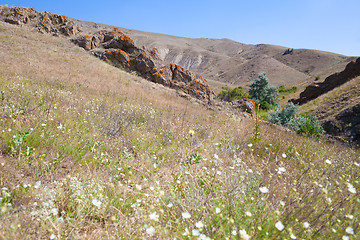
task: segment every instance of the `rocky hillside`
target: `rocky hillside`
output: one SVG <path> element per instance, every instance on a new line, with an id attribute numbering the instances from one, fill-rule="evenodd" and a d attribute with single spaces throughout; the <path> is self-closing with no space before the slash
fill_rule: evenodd
<path id="1" fill-rule="evenodd" d="M 82 29 L 73 21 L 67 17 L 62 15 L 52 14 L 47 12 L 41 13 L 32 8 L 14 7 L 10 8 L 2 6 L 0 10 L 0 19 L 7 23 L 19 25 L 28 25 L 43 33 L 49 33 L 57 36 L 60 34 L 70 37 L 72 42 L 89 51 L 94 55 L 116 66 L 135 73 L 149 80 L 180 91 L 184 97 L 193 97 L 207 104 L 211 104 L 215 95 L 208 85 L 206 79 L 185 69 L 181 65 L 170 63 L 165 67 L 161 61 L 156 61 L 160 56 L 159 51 L 155 48 L 150 50 L 139 47 L 132 39 L 117 28 L 109 30 L 98 31 L 91 35 L 81 35 Z"/>
<path id="2" fill-rule="evenodd" d="M 323 127 L 327 133 L 337 137 L 345 141 L 351 142 L 360 145 L 360 61 L 360 57 L 356 60 L 349 63 L 343 71 L 331 75 L 325 79 L 325 81 L 318 83 L 314 83 L 309 86 L 300 94 L 300 98 L 293 101 L 304 105 L 301 107 L 302 111 L 314 114 L 318 117 Z"/>
<path id="3" fill-rule="evenodd" d="M 272 84 L 277 86 L 281 85 L 294 86 L 292 85 L 302 86 L 307 85 L 313 81 L 316 76 L 324 77 L 341 68 L 355 58 L 327 52 L 305 49 L 290 49 L 286 47 L 263 44 L 253 45 L 244 44 L 227 39 L 213 39 L 203 38 L 195 39 L 171 36 L 162 34 L 152 33 L 120 28 L 124 32 L 132 38 L 138 46 L 143 46 L 149 49 L 155 48 L 158 49 L 160 59 L 166 64 L 173 63 L 182 65 L 184 68 L 202 75 L 208 79 L 236 86 L 248 86 L 260 72 L 266 72 Z M 109 29 L 113 28 L 112 26 L 73 19 L 84 31 L 96 32 L 100 29 Z"/>

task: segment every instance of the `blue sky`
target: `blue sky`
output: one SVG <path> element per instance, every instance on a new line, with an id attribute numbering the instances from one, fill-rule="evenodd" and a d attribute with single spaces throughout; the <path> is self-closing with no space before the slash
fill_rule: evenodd
<path id="1" fill-rule="evenodd" d="M 7 4 L 11 6 L 20 6 L 33 7 L 39 11 L 47 11 L 68 16 L 79 19 L 118 26 L 126 28 L 192 38 L 227 38 L 247 44 L 257 44 L 264 43 L 285 46 L 291 48 L 305 48 L 322 50 L 352 56 L 360 56 L 360 28 L 358 22 L 360 0 L 218 0 L 185 0 L 181 1 L 173 0 L 137 0 L 77 1 L 61 0 L 57 1 L 45 0 L 22 0 L 4 1 L 0 0 L 0 4 Z"/>

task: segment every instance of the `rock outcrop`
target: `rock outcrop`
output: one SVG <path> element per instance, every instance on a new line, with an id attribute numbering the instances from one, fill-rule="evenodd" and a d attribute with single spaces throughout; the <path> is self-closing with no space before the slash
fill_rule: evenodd
<path id="1" fill-rule="evenodd" d="M 158 83 L 171 88 L 179 90 L 208 104 L 212 104 L 215 94 L 210 88 L 206 80 L 201 76 L 193 73 L 176 64 L 170 64 L 167 66 L 162 66 L 158 63 L 159 51 L 155 48 L 151 50 L 137 47 L 132 39 L 117 28 L 115 28 L 111 31 L 99 31 L 91 35 L 73 38 L 71 41 L 81 47 L 89 51 L 94 55 L 118 67 L 121 67 L 129 71 L 135 71 L 141 76 L 153 82 Z"/>
<path id="2" fill-rule="evenodd" d="M 67 17 L 63 15 L 52 14 L 48 12 L 39 12 L 32 8 L 0 6 L 0 20 L 13 24 L 20 25 L 30 25 L 42 33 L 48 33 L 57 36 L 61 34 L 72 38 L 72 42 L 90 52 L 94 55 L 116 66 L 132 72 L 134 71 L 139 75 L 149 80 L 181 91 L 187 95 L 198 99 L 207 104 L 211 104 L 215 95 L 207 83 L 206 79 L 185 69 L 179 65 L 171 64 L 168 66 L 161 66 L 159 62 L 160 56 L 158 49 L 149 49 L 137 47 L 132 39 L 117 28 L 115 28 L 111 31 L 99 31 L 91 35 L 83 36 L 78 36 L 82 29 Z"/>
<path id="3" fill-rule="evenodd" d="M 351 61 L 346 67 L 344 71 L 331 75 L 324 80 L 324 82 L 318 83 L 314 83 L 308 86 L 300 95 L 300 99 L 295 99 L 289 100 L 296 104 L 303 104 L 316 98 L 323 94 L 328 92 L 339 86 L 360 75 L 360 57 L 355 61 Z"/>
<path id="4" fill-rule="evenodd" d="M 236 102 L 232 102 L 233 107 L 234 107 L 242 112 L 246 112 L 250 114 L 252 115 L 250 116 L 255 116 L 255 104 L 254 100 L 246 98 L 243 98 L 245 99 L 234 101 Z"/>
<path id="5" fill-rule="evenodd" d="M 63 15 L 52 14 L 48 12 L 37 12 L 34 8 L 14 7 L 9 8 L 4 6 L 0 7 L 0 19 L 8 23 L 19 25 L 31 25 L 36 28 L 40 32 L 45 33 L 49 33 L 55 35 L 62 34 L 66 36 L 75 36 L 80 32 L 80 28 L 71 20 L 67 17 Z"/>

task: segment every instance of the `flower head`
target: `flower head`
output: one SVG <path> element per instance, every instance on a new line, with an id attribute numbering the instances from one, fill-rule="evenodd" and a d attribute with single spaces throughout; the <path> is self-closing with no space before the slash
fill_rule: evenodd
<path id="1" fill-rule="evenodd" d="M 204 226 L 204 224 L 200 221 L 199 221 L 194 225 L 198 228 L 203 228 Z"/>
<path id="2" fill-rule="evenodd" d="M 97 200 L 95 197 L 92 201 L 92 204 L 97 207 L 100 208 L 101 204 L 102 204 L 100 200 Z"/>
<path id="3" fill-rule="evenodd" d="M 354 231 L 352 227 L 347 227 L 346 229 L 346 233 L 353 235 L 354 233 Z"/>
<path id="4" fill-rule="evenodd" d="M 190 136 L 193 136 L 195 133 L 195 131 L 191 129 L 192 130 L 188 130 L 190 131 L 188 132 Z"/>
<path id="5" fill-rule="evenodd" d="M 245 240 L 249 240 L 250 238 L 251 237 L 247 234 L 246 230 L 239 230 L 240 235 L 241 239 Z"/>
<path id="6" fill-rule="evenodd" d="M 260 187 L 259 189 L 261 193 L 268 193 L 269 191 L 270 190 L 266 187 Z"/>
<path id="7" fill-rule="evenodd" d="M 155 232 L 155 228 L 153 226 L 149 226 L 151 227 L 146 228 L 146 233 L 150 235 L 153 235 Z"/>
<path id="8" fill-rule="evenodd" d="M 275 227 L 280 231 L 282 231 L 284 228 L 284 226 L 281 221 L 277 221 L 279 222 L 276 222 Z"/>
<path id="9" fill-rule="evenodd" d="M 348 184 L 348 191 L 352 193 L 356 194 L 357 191 L 356 190 L 352 184 L 348 183 L 347 186 Z"/>
<path id="10" fill-rule="evenodd" d="M 150 214 L 149 217 L 150 219 L 155 221 L 159 221 L 159 215 L 156 214 L 156 212 L 154 212 Z"/>
<path id="11" fill-rule="evenodd" d="M 215 213 L 217 213 L 217 214 L 221 212 L 221 209 L 218 207 L 215 208 Z"/>
<path id="12" fill-rule="evenodd" d="M 182 215 L 183 218 L 187 219 L 191 218 L 191 214 L 187 212 L 183 212 Z"/>

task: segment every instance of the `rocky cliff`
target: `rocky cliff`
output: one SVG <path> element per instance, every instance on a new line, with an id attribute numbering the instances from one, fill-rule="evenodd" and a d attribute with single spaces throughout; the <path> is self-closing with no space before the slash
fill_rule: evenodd
<path id="1" fill-rule="evenodd" d="M 14 7 L 9 8 L 4 6 L 0 6 L 0 19 L 5 22 L 18 25 L 30 25 L 36 28 L 39 32 L 44 33 L 50 33 L 54 35 L 62 34 L 66 36 L 73 36 L 77 35 L 80 31 L 79 27 L 71 20 L 67 17 L 63 15 L 59 15 L 46 12 L 37 12 L 34 8 Z"/>
<path id="2" fill-rule="evenodd" d="M 312 100 L 326 93 L 356 77 L 360 75 L 360 57 L 355 61 L 351 61 L 342 72 L 337 73 L 333 74 L 328 77 L 322 82 L 318 83 L 314 83 L 310 85 L 300 94 L 300 98 L 298 99 L 290 100 L 293 102 L 300 105 Z"/>
<path id="3" fill-rule="evenodd" d="M 151 49 L 136 46 L 133 40 L 117 28 L 110 30 L 99 31 L 90 35 L 80 35 L 81 29 L 74 21 L 63 15 L 59 15 L 46 12 L 39 12 L 32 8 L 0 6 L 0 20 L 11 24 L 22 25 L 28 25 L 43 33 L 52 34 L 56 36 L 63 35 L 67 37 L 71 37 L 71 41 L 79 46 L 92 53 L 93 55 L 127 71 L 135 72 L 139 75 L 149 80 L 183 92 L 186 96 L 196 98 L 207 104 L 212 104 L 215 94 L 208 85 L 206 79 L 183 68 L 182 66 L 172 63 L 165 66 L 161 64 L 159 51 L 155 48 Z"/>
<path id="4" fill-rule="evenodd" d="M 215 94 L 208 85 L 206 79 L 185 69 L 181 66 L 176 64 L 170 64 L 166 66 L 162 66 L 159 60 L 159 51 L 155 48 L 150 50 L 145 48 L 140 48 L 135 45 L 132 39 L 117 28 L 115 28 L 111 31 L 99 31 L 91 35 L 86 36 L 82 36 L 72 39 L 73 42 L 78 45 L 89 51 L 94 55 L 118 67 L 121 67 L 129 71 L 135 71 L 141 76 L 153 82 L 161 84 L 170 88 L 177 89 L 191 96 L 201 100 L 205 103 L 212 104 Z"/>

